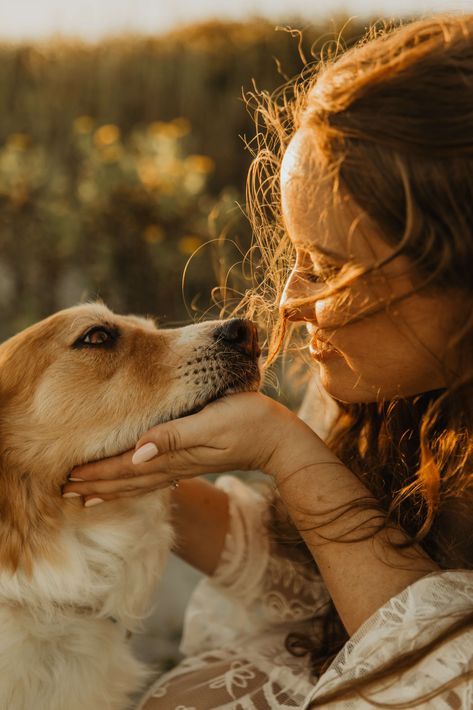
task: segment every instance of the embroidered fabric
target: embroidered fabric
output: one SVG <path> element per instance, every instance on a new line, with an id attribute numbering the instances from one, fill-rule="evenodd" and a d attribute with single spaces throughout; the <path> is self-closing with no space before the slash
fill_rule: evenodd
<path id="1" fill-rule="evenodd" d="M 370 672 L 396 656 L 423 646 L 457 618 L 467 614 L 473 606 L 473 571 L 461 570 L 435 573 L 423 578 L 392 599 L 367 621 L 348 642 L 329 668 L 315 684 L 311 679 L 308 659 L 295 657 L 286 650 L 284 642 L 289 631 L 317 634 L 317 624 L 310 619 L 329 598 L 323 581 L 314 568 L 282 558 L 265 533 L 264 521 L 267 514 L 267 502 L 259 493 L 232 476 L 221 476 L 216 483 L 228 493 L 230 501 L 230 525 L 220 563 L 214 575 L 198 584 L 187 610 L 181 649 L 186 657 L 177 667 L 161 676 L 140 703 L 138 710 L 285 710 L 309 707 L 310 700 Z M 357 710 L 376 707 L 370 701 L 393 703 L 413 699 L 442 685 L 473 667 L 473 630 L 467 630 L 420 661 L 399 679 L 370 690 L 364 697 L 340 699 L 322 707 Z M 421 707 L 455 710 L 473 707 L 473 682 L 469 681 L 447 690 Z"/>
<path id="2" fill-rule="evenodd" d="M 414 650 L 423 648 L 429 641 L 433 641 L 454 623 L 472 611 L 473 603 L 473 570 L 453 570 L 433 573 L 424 577 L 393 598 L 366 621 L 347 643 L 317 684 L 310 699 L 319 698 L 332 689 L 340 688 L 341 684 L 366 675 L 388 662 Z M 430 693 L 434 693 L 449 682 L 473 670 L 473 628 L 469 626 L 452 640 L 443 643 L 401 675 L 364 691 L 365 699 L 353 698 L 338 701 L 326 706 L 344 710 L 380 707 L 374 703 L 407 703 Z M 426 699 L 419 707 L 440 710 L 466 710 L 473 707 L 473 677 L 466 681 L 446 690 L 435 697 Z M 302 707 L 309 708 L 309 699 Z"/>

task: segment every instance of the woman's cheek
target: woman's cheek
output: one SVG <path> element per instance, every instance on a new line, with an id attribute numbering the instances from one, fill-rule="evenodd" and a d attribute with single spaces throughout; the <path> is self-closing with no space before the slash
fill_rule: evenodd
<path id="1" fill-rule="evenodd" d="M 369 326 L 365 320 L 353 321 L 354 311 L 351 303 L 337 295 L 317 302 L 315 308 L 317 327 L 320 331 L 320 335 L 347 357 L 356 356 L 365 337 L 369 338 Z"/>
<path id="2" fill-rule="evenodd" d="M 318 300 L 315 305 L 315 313 L 317 326 L 322 330 L 336 328 L 341 325 L 340 312 L 340 307 L 337 307 L 336 297 L 329 297 L 329 298 Z"/>

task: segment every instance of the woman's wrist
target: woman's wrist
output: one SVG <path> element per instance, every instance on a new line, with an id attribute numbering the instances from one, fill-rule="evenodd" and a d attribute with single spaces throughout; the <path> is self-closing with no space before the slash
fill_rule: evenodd
<path id="1" fill-rule="evenodd" d="M 437 565 L 418 546 L 403 550 L 399 545 L 408 542 L 408 536 L 399 528 L 384 528 L 385 514 L 376 499 L 364 485 L 328 448 L 316 434 L 295 422 L 294 429 L 288 429 L 286 441 L 294 440 L 294 457 L 286 450 L 275 450 L 271 465 L 271 472 L 284 505 L 314 558 L 347 631 L 350 635 L 373 613 L 392 597 L 417 579 L 437 569 Z"/>
<path id="2" fill-rule="evenodd" d="M 273 448 L 267 460 L 261 468 L 264 472 L 273 477 L 277 485 L 281 484 L 302 469 L 315 468 L 319 465 L 331 465 L 335 464 L 342 465 L 339 459 L 330 450 L 315 432 L 296 415 L 288 410 L 284 410 L 281 415 Z"/>

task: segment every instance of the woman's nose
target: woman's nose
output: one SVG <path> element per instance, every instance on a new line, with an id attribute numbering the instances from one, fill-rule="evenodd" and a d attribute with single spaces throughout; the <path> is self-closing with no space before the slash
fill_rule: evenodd
<path id="1" fill-rule="evenodd" d="M 315 307 L 314 284 L 308 282 L 296 272 L 292 272 L 287 281 L 280 300 L 279 307 L 286 319 L 290 321 L 315 321 Z"/>

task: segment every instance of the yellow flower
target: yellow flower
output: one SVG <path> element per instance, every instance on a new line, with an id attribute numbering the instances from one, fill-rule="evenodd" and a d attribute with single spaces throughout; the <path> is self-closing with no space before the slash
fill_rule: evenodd
<path id="1" fill-rule="evenodd" d="M 152 244 L 160 243 L 164 240 L 165 236 L 164 230 L 159 225 L 153 224 L 149 224 L 143 232 L 143 238 L 147 243 Z"/>
<path id="2" fill-rule="evenodd" d="M 105 162 L 111 163 L 116 162 L 122 157 L 123 153 L 123 149 L 120 145 L 115 144 L 111 145 L 108 145 L 103 148 L 100 154 L 101 159 Z"/>
<path id="3" fill-rule="evenodd" d="M 175 130 L 178 134 L 178 138 L 188 134 L 191 129 L 191 123 L 187 118 L 183 117 L 179 117 L 174 119 L 171 123 L 174 127 Z"/>
<path id="4" fill-rule="evenodd" d="M 98 147 L 102 147 L 110 145 L 114 143 L 119 140 L 120 136 L 120 130 L 116 125 L 112 124 L 105 124 L 100 127 L 95 131 L 94 136 L 94 142 Z"/>
<path id="5" fill-rule="evenodd" d="M 157 187 L 160 181 L 157 163 L 152 159 L 147 158 L 140 161 L 137 166 L 138 175 L 142 183 L 145 187 L 152 188 Z"/>
<path id="6" fill-rule="evenodd" d="M 19 151 L 23 151 L 27 149 L 31 142 L 31 138 L 28 134 L 17 132 L 9 135 L 6 142 L 7 147 Z"/>
<path id="7" fill-rule="evenodd" d="M 178 246 L 179 250 L 182 254 L 189 255 L 193 254 L 204 242 L 201 238 L 194 235 L 190 235 L 182 237 L 179 241 Z"/>
<path id="8" fill-rule="evenodd" d="M 91 132 L 94 126 L 94 121 L 91 117 L 86 115 L 83 115 L 76 118 L 73 122 L 73 128 L 74 132 L 81 134 L 87 134 Z"/>
<path id="9" fill-rule="evenodd" d="M 80 199 L 84 202 L 92 202 L 97 198 L 98 192 L 96 185 L 93 181 L 84 181 L 79 183 L 78 188 L 78 192 Z"/>
<path id="10" fill-rule="evenodd" d="M 204 173 L 209 173 L 213 171 L 215 167 L 214 161 L 210 157 L 203 155 L 191 155 L 187 157 L 185 162 L 188 169 L 192 171 Z"/>
<path id="11" fill-rule="evenodd" d="M 189 133 L 191 125 L 187 119 L 183 118 L 177 118 L 169 122 L 159 121 L 152 122 L 148 126 L 148 132 L 151 137 L 162 137 L 170 139 L 178 139 Z"/>

